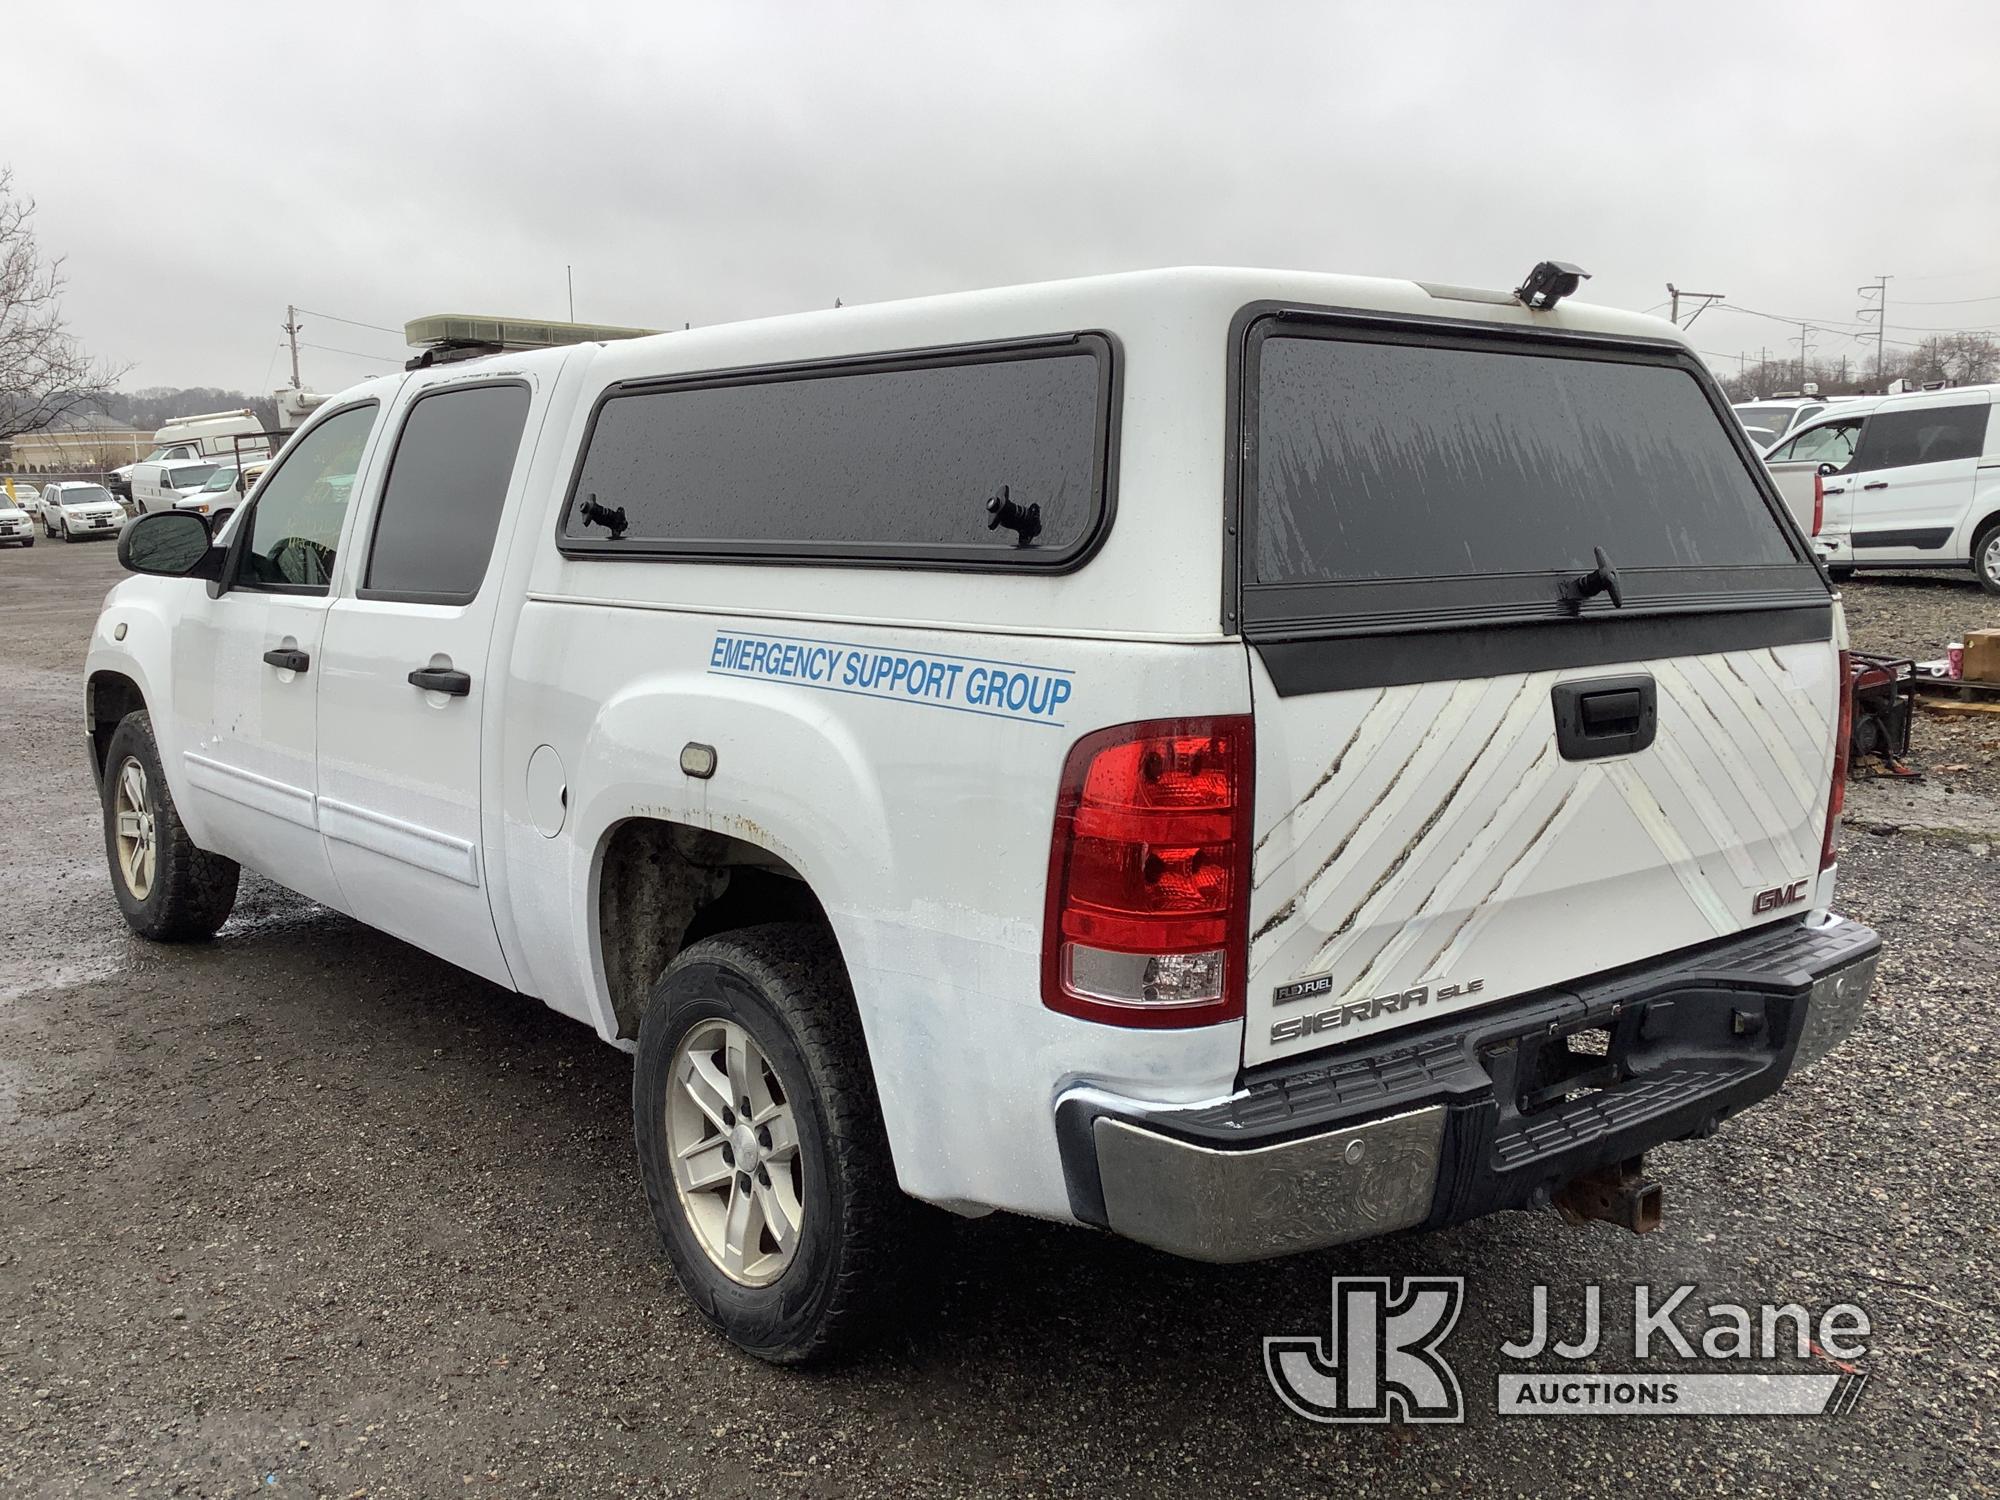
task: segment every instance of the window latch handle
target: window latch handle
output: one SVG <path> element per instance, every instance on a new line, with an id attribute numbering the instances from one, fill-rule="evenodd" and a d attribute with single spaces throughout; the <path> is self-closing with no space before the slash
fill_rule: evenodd
<path id="1" fill-rule="evenodd" d="M 425 691 L 434 691 L 457 697 L 468 696 L 471 686 L 471 676 L 463 670 L 420 668 L 409 672 L 407 679 L 410 684 Z"/>

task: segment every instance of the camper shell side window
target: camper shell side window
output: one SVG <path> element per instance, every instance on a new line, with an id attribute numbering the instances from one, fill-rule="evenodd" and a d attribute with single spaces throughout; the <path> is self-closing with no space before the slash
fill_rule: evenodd
<path id="1" fill-rule="evenodd" d="M 1118 349 L 1110 335 L 1088 332 L 1035 340 L 621 383 L 604 392 L 592 413 L 557 528 L 557 544 L 565 556 L 1061 572 L 1082 566 L 1101 544 L 1112 518 L 1115 463 Z"/>

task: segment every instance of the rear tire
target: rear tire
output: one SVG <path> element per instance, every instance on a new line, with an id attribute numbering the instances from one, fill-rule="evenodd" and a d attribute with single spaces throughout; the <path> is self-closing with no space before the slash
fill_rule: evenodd
<path id="1" fill-rule="evenodd" d="M 2000 522 L 1987 527 L 1974 542 L 1971 557 L 1974 572 L 1982 588 L 1989 594 L 2000 595 Z"/>
<path id="2" fill-rule="evenodd" d="M 892 1301 L 907 1294 L 900 1265 L 915 1253 L 927 1211 L 898 1188 L 849 981 L 830 932 L 812 923 L 777 923 L 727 931 L 689 946 L 667 967 L 642 1018 L 633 1079 L 634 1133 L 646 1194 L 676 1277 L 705 1319 L 747 1352 L 776 1364 L 803 1364 L 844 1353 L 872 1334 Z"/>
<path id="3" fill-rule="evenodd" d="M 165 777 L 147 712 L 128 714 L 116 727 L 109 745 L 101 794 L 106 851 L 114 892 L 128 926 L 141 937 L 166 943 L 211 937 L 233 910 L 240 870 L 235 862 L 195 847 L 181 822 Z"/>
<path id="4" fill-rule="evenodd" d="M 1829 578 L 1836 583 L 1844 583 L 1850 580 L 1855 576 L 1856 570 L 1852 565 L 1846 566 L 1829 566 L 1828 571 Z"/>

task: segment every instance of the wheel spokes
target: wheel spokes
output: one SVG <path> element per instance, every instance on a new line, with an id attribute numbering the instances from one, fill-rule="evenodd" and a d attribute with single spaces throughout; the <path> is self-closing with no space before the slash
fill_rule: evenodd
<path id="1" fill-rule="evenodd" d="M 727 1157 L 727 1143 L 720 1135 L 696 1142 L 679 1153 L 682 1166 L 683 1186 L 689 1191 L 705 1191 L 725 1186 L 734 1175 L 734 1169 Z"/>
<path id="2" fill-rule="evenodd" d="M 755 1197 L 764 1226 L 777 1246 L 779 1255 L 788 1258 L 796 1246 L 804 1210 L 791 1192 L 790 1173 L 781 1176 L 773 1176 L 768 1182 L 760 1181 L 755 1186 Z"/>
<path id="3" fill-rule="evenodd" d="M 768 1143 L 764 1149 L 764 1161 L 774 1164 L 789 1162 L 798 1152 L 799 1142 L 792 1110 L 788 1103 L 773 1106 L 766 1118 L 758 1122 L 760 1130 L 768 1132 Z"/>
<path id="4" fill-rule="evenodd" d="M 757 1247 L 763 1217 L 754 1191 L 745 1190 L 739 1175 L 732 1181 L 724 1223 L 722 1252 L 724 1268 L 739 1276 L 748 1270 L 751 1254 Z"/>
<path id="5" fill-rule="evenodd" d="M 719 1130 L 726 1130 L 725 1116 L 732 1108 L 729 1083 L 711 1056 L 689 1051 L 685 1056 L 681 1076 L 681 1087 L 702 1114 Z"/>

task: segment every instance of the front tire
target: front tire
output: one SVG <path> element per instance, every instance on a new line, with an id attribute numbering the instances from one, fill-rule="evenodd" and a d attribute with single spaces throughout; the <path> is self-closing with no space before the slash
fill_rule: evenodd
<path id="1" fill-rule="evenodd" d="M 77 538 L 68 530 L 66 517 L 59 523 L 61 539 L 67 544 L 73 543 Z"/>
<path id="2" fill-rule="evenodd" d="M 1836 584 L 1848 582 L 1855 576 L 1856 570 L 1852 565 L 1840 566 L 1834 566 L 1830 565 L 1827 570 L 1829 578 Z"/>
<path id="3" fill-rule="evenodd" d="M 1985 529 L 1975 541 L 1971 557 L 1974 572 L 1982 588 L 1989 594 L 2000 595 L 2000 522 Z"/>
<path id="4" fill-rule="evenodd" d="M 233 910 L 240 870 L 235 862 L 195 847 L 180 820 L 163 770 L 147 712 L 128 714 L 116 727 L 110 742 L 101 794 L 106 849 L 114 891 L 127 924 L 137 935 L 156 941 L 184 941 L 211 937 Z"/>
<path id="5" fill-rule="evenodd" d="M 633 1080 L 634 1125 L 642 1178 L 657 1227 L 678 1280 L 707 1321 L 749 1353 L 773 1363 L 798 1364 L 831 1357 L 866 1339 L 901 1288 L 898 1261 L 912 1253 L 922 1211 L 897 1185 L 849 982 L 831 935 L 818 926 L 785 922 L 724 932 L 684 949 L 661 977 L 642 1019 Z"/>

